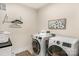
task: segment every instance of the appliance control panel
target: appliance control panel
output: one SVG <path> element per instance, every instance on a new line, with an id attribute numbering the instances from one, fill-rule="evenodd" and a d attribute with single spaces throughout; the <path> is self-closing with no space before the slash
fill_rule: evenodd
<path id="1" fill-rule="evenodd" d="M 69 43 L 63 42 L 62 46 L 69 47 L 71 48 L 71 44 Z"/>
<path id="2" fill-rule="evenodd" d="M 60 44 L 60 41 L 55 42 L 58 44 Z"/>
<path id="3" fill-rule="evenodd" d="M 37 39 L 41 40 L 43 38 L 39 36 L 36 36 L 36 40 Z"/>
<path id="4" fill-rule="evenodd" d="M 70 43 L 58 41 L 53 40 L 55 41 L 52 42 L 58 45 L 62 45 L 62 46 L 71 48 L 72 44 Z"/>
<path id="5" fill-rule="evenodd" d="M 62 42 L 58 41 L 53 40 L 55 41 L 52 42 L 58 45 L 62 44 Z"/>
<path id="6" fill-rule="evenodd" d="M 38 37 L 38 39 L 42 39 L 42 37 Z"/>

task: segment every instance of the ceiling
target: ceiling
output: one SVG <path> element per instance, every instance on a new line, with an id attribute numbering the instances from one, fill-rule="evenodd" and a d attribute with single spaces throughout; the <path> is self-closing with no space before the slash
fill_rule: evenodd
<path id="1" fill-rule="evenodd" d="M 23 3 L 23 5 L 36 9 L 39 9 L 49 4 L 47 3 Z"/>

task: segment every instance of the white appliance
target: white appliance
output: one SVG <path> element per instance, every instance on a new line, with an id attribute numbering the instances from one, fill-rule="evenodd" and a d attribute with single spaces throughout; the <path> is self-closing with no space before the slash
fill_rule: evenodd
<path id="1" fill-rule="evenodd" d="M 9 34 L 11 33 L 7 32 L 3 32 L 5 31 L 1 32 L 0 33 L 0 56 L 9 56 L 13 55 L 12 52 L 12 43 L 11 43 Z"/>
<path id="2" fill-rule="evenodd" d="M 55 35 L 49 39 L 48 48 L 48 55 L 50 56 L 54 56 L 52 55 L 57 56 L 57 55 L 64 56 L 78 56 L 79 54 L 79 39 L 71 37 L 64 36 L 60 35 Z"/>
<path id="3" fill-rule="evenodd" d="M 46 52 L 45 40 L 48 40 L 50 35 L 49 33 L 43 32 L 39 32 L 41 33 L 34 34 L 32 37 L 32 41 L 33 53 L 34 56 L 45 56 Z"/>

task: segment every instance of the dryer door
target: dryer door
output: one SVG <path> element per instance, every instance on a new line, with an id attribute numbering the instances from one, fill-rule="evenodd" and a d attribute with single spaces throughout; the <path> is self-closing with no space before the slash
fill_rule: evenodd
<path id="1" fill-rule="evenodd" d="M 33 49 L 34 53 L 38 55 L 39 54 L 41 49 L 39 41 L 35 39 L 33 39 L 32 44 Z"/>
<path id="2" fill-rule="evenodd" d="M 56 45 L 53 45 L 49 47 L 48 50 L 48 55 L 51 56 L 68 56 L 66 52 L 60 47 Z"/>

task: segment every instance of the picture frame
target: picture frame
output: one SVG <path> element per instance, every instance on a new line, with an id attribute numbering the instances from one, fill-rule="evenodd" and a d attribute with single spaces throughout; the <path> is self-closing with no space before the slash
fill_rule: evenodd
<path id="1" fill-rule="evenodd" d="M 66 18 L 61 18 L 61 19 L 49 20 L 48 21 L 48 28 L 51 29 L 66 29 Z"/>

